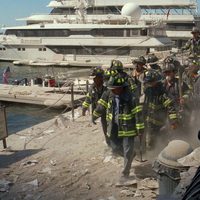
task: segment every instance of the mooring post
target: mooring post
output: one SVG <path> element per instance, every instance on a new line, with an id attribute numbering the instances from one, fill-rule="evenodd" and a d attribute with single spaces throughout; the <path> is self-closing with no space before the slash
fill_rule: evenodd
<path id="1" fill-rule="evenodd" d="M 74 122 L 74 83 L 72 83 L 71 86 L 71 103 L 72 115 L 72 119 Z"/>

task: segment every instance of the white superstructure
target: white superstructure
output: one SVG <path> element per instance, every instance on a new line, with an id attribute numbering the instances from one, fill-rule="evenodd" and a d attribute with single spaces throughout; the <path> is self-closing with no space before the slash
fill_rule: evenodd
<path id="1" fill-rule="evenodd" d="M 198 16 L 197 4 L 197 0 L 152 0 L 114 0 L 110 1 L 104 0 L 88 0 L 87 2 L 88 10 L 87 8 L 88 21 L 98 17 L 105 18 L 112 14 L 120 14 L 121 9 L 125 4 L 133 2 L 141 7 L 142 13 L 141 19 L 145 20 L 150 23 L 152 20 L 156 20 L 158 19 L 163 21 L 167 24 L 166 29 L 166 33 L 168 37 L 175 41 L 177 46 L 179 47 L 191 37 L 190 31 L 195 24 L 199 25 L 200 20 Z M 48 6 L 48 7 L 52 8 L 50 15 L 34 15 L 24 19 L 26 19 L 28 23 L 36 23 L 44 21 L 46 22 L 61 21 L 61 22 L 66 20 L 66 16 L 74 14 L 74 7 L 77 3 L 73 0 L 69 0 L 67 1 L 64 0 L 60 1 L 51 1 Z"/>
<path id="2" fill-rule="evenodd" d="M 47 15 L 35 15 L 25 19 L 27 20 L 27 26 L 7 27 L 6 26 L 4 35 L 0 35 L 0 60 L 8 60 L 26 64 L 35 63 L 48 63 L 62 65 L 79 65 L 90 66 L 108 64 L 111 59 L 119 59 L 126 63 L 130 63 L 132 58 L 140 55 L 144 55 L 150 51 L 156 51 L 169 50 L 172 46 L 172 42 L 166 35 L 165 28 L 160 19 L 155 19 L 148 22 L 140 18 L 140 8 L 135 4 L 129 2 L 131 6 L 124 6 L 123 15 L 119 14 L 103 14 L 101 15 L 93 13 L 89 15 L 85 13 L 91 8 L 91 4 L 97 3 L 99 1 L 87 1 L 81 0 L 75 1 L 65 1 L 60 0 L 50 2 L 49 6 L 60 9 L 60 13 Z M 67 13 L 62 13 L 62 11 L 68 9 Z"/>

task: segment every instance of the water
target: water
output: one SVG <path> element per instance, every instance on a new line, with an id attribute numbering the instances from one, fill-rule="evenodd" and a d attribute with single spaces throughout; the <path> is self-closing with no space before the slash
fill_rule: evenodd
<path id="1" fill-rule="evenodd" d="M 62 110 L 52 109 L 43 109 L 46 107 L 24 104 L 18 104 L 8 103 L 6 108 L 7 120 L 8 130 L 9 134 L 11 134 L 24 129 L 45 121 L 51 119 L 62 112 Z M 10 67 L 11 71 L 11 76 L 9 79 L 9 83 L 13 83 L 11 82 L 15 80 L 20 80 L 24 78 L 27 78 L 29 82 L 31 78 L 32 79 L 33 79 L 37 77 L 43 77 L 47 74 L 55 77 L 56 79 L 59 76 L 63 75 L 68 78 L 73 78 L 84 77 L 88 75 L 90 69 L 73 68 L 53 67 L 40 67 L 20 66 L 16 66 L 11 63 L 7 62 L 0 62 L 0 76 L 3 74 L 4 69 L 8 66 Z M 2 83 L 2 78 L 0 77 L 0 83 Z"/>

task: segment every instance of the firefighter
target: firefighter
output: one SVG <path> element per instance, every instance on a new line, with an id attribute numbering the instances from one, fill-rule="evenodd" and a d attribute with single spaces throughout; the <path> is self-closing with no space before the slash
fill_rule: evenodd
<path id="1" fill-rule="evenodd" d="M 161 69 L 161 68 L 158 64 L 159 59 L 158 58 L 155 54 L 149 54 L 147 58 L 147 67 L 149 67 L 151 69 L 158 70 L 160 73 Z"/>
<path id="2" fill-rule="evenodd" d="M 155 143 L 156 135 L 158 136 L 160 132 L 165 125 L 167 116 L 167 114 L 171 125 L 171 129 L 176 129 L 178 126 L 178 119 L 175 107 L 172 99 L 169 98 L 165 92 L 162 81 L 162 76 L 155 70 L 149 70 L 145 72 L 144 85 L 144 90 L 145 96 L 144 107 L 145 125 L 146 131 L 145 129 L 146 135 L 146 147 L 147 149 L 151 149 L 154 147 Z"/>
<path id="3" fill-rule="evenodd" d="M 190 51 L 190 56 L 191 58 L 195 58 L 199 56 L 200 56 L 200 34 L 199 36 L 200 32 L 199 29 L 197 27 L 193 27 L 193 28 L 191 32 L 191 33 L 193 36 L 192 38 L 188 40 L 184 47 L 181 48 L 182 53 L 183 51 L 188 50 Z"/>
<path id="4" fill-rule="evenodd" d="M 165 91 L 168 97 L 172 99 L 174 102 L 175 106 L 181 125 L 181 127 L 185 127 L 184 128 L 188 127 L 188 121 L 190 117 L 190 108 L 188 102 L 189 102 L 190 90 L 188 86 L 181 78 L 181 74 L 180 73 L 178 77 L 176 76 L 178 71 L 178 70 L 174 64 L 172 63 L 165 63 L 162 72 L 163 70 L 164 78 L 164 85 Z"/>
<path id="5" fill-rule="evenodd" d="M 90 77 L 94 78 L 93 79 L 93 84 L 91 85 L 87 94 L 85 100 L 82 105 L 82 115 L 85 116 L 88 109 L 91 103 L 92 107 L 92 112 L 93 112 L 97 105 L 97 101 L 99 100 L 103 93 L 106 89 L 106 88 L 103 84 L 104 72 L 102 68 L 100 67 L 95 67 L 97 68 L 93 68 L 90 73 Z M 101 117 L 101 123 L 102 127 L 106 142 L 109 146 L 109 140 L 106 133 L 107 133 L 107 126 L 106 115 L 104 112 Z"/>
<path id="6" fill-rule="evenodd" d="M 145 63 L 146 65 L 146 59 L 142 56 L 140 56 L 140 57 L 134 60 L 133 61 L 134 66 L 135 64 L 135 68 L 132 72 L 131 76 L 134 81 L 134 82 L 136 85 L 136 90 L 135 95 L 137 99 L 138 102 L 143 103 L 144 101 L 144 100 L 143 83 L 145 75 L 145 71 L 147 71 L 147 69 Z"/>
<path id="7" fill-rule="evenodd" d="M 180 107 L 180 103 L 182 106 L 186 100 L 187 101 L 189 97 L 189 88 L 185 82 L 183 80 L 180 84 L 179 77 L 176 76 L 178 70 L 177 69 L 173 63 L 165 63 L 163 68 L 162 71 L 164 75 L 165 80 L 164 81 L 164 87 L 167 94 L 171 99 L 173 99 L 177 108 Z M 182 96 L 180 93 L 180 88 L 181 90 Z M 178 85 L 181 84 L 181 86 Z"/>
<path id="8" fill-rule="evenodd" d="M 141 116 L 142 112 L 142 107 L 136 105 L 136 101 L 132 98 L 132 94 L 129 88 L 126 80 L 120 73 L 115 76 L 111 76 L 108 82 L 107 87 L 108 85 L 108 91 L 104 92 L 101 98 L 98 102 L 97 106 L 93 113 L 93 122 L 105 112 L 107 113 L 108 131 L 108 135 L 110 139 L 110 145 L 113 152 L 124 156 L 124 166 L 121 175 L 120 179 L 120 183 L 129 179 L 129 176 L 132 162 L 135 155 L 134 150 L 134 139 L 138 134 L 142 134 L 144 130 L 144 126 L 143 119 Z"/>
<path id="9" fill-rule="evenodd" d="M 190 62 L 188 67 L 186 67 L 183 73 L 183 81 L 186 82 L 186 83 L 188 86 L 191 92 L 192 94 L 193 92 L 195 80 L 196 74 L 195 76 L 196 72 L 200 69 L 200 66 L 195 62 Z"/>

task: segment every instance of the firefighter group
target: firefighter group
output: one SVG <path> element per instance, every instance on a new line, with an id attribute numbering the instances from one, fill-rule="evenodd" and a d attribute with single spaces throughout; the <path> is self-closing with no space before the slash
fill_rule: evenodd
<path id="1" fill-rule="evenodd" d="M 183 48 L 179 50 L 179 56 L 185 51 L 189 51 L 189 56 L 184 60 L 188 61 L 186 65 L 180 62 L 176 55 L 170 55 L 165 58 L 161 62 L 155 54 L 149 54 L 146 56 L 141 56 L 133 60 L 133 65 L 132 69 L 128 71 L 123 67 L 123 63 L 119 60 L 112 60 L 109 68 L 104 70 L 100 67 L 92 68 L 90 75 L 93 79 L 93 83 L 90 87 L 82 106 L 82 115 L 85 116 L 90 106 L 92 107 L 92 122 L 96 125 L 96 120 L 100 118 L 103 131 L 107 145 L 111 148 L 113 154 L 123 156 L 124 160 L 124 164 L 119 181 L 123 182 L 130 179 L 131 164 L 135 156 L 135 137 L 138 136 L 145 143 L 144 147 L 145 151 L 152 151 L 156 146 L 156 138 L 163 136 L 163 132 L 180 130 L 184 132 L 190 129 L 195 120 L 191 118 L 191 113 L 198 115 L 200 105 L 200 64 L 198 58 L 200 54 L 200 44 L 199 31 L 195 26 L 192 31 L 193 38 L 190 39 Z"/>

